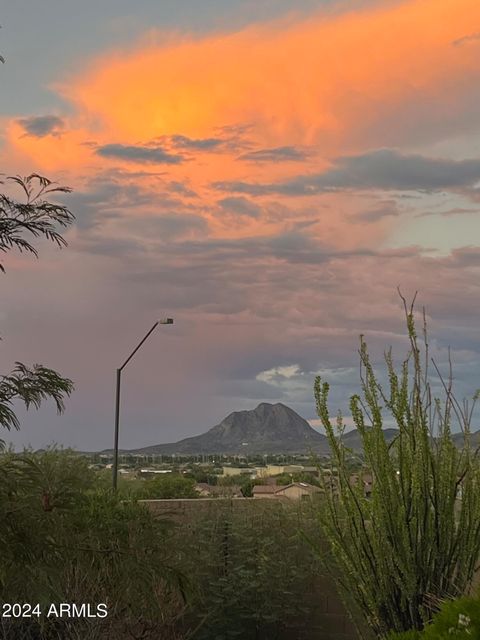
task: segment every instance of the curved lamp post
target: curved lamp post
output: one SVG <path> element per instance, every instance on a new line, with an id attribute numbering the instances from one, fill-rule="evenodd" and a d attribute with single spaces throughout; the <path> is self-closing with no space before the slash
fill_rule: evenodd
<path id="1" fill-rule="evenodd" d="M 118 456 L 119 450 L 118 446 L 119 440 L 119 424 L 120 400 L 121 372 L 148 338 L 153 332 L 159 324 L 173 324 L 173 318 L 165 318 L 156 322 L 129 356 L 122 365 L 121 367 L 116 370 L 116 396 L 115 419 L 114 453 L 113 468 L 113 489 L 117 491 L 118 467 Z"/>

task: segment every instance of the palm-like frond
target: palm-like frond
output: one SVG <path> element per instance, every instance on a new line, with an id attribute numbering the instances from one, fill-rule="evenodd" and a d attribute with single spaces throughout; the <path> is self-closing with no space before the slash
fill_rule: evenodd
<path id="1" fill-rule="evenodd" d="M 64 397 L 70 395 L 73 390 L 73 384 L 71 380 L 63 377 L 53 370 L 37 364 L 30 368 L 20 362 L 16 362 L 14 370 L 9 375 L 0 377 L 0 425 L 8 429 L 19 429 L 19 421 L 13 410 L 13 403 L 17 400 L 22 400 L 28 410 L 31 406 L 38 408 L 45 399 L 53 399 L 58 413 L 64 412 Z"/>
<path id="2" fill-rule="evenodd" d="M 57 229 L 61 227 L 66 228 L 73 222 L 74 216 L 66 206 L 50 202 L 44 198 L 53 194 L 68 193 L 72 190 L 67 187 L 59 186 L 39 174 L 33 173 L 26 177 L 16 176 L 10 176 L 6 179 L 20 186 L 25 195 L 25 202 L 20 202 L 5 194 L 0 194 L 0 251 L 6 252 L 13 248 L 38 255 L 37 250 L 31 242 L 24 237 L 25 233 L 30 234 L 35 238 L 43 237 L 55 243 L 60 247 L 66 246 L 67 242 Z M 0 263 L 0 270 L 4 272 L 4 267 Z"/>

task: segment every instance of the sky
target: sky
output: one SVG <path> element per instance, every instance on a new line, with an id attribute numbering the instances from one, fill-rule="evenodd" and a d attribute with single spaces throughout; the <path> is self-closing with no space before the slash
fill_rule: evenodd
<path id="1" fill-rule="evenodd" d="M 318 427 L 312 384 L 316 375 L 330 382 L 332 413 L 341 407 L 348 423 L 348 396 L 358 390 L 358 335 L 363 334 L 380 369 L 383 351 L 391 346 L 400 363 L 408 349 L 399 287 L 409 301 L 418 290 L 417 310 L 426 309 L 432 354 L 441 372 L 447 372 L 450 347 L 458 396 L 471 396 L 480 385 L 480 214 L 480 65 L 480 6 L 476 0 L 185 0 L 111 0 L 74 2 L 6 0 L 0 12 L 0 52 L 6 60 L 0 69 L 0 167 L 5 175 L 41 174 L 74 190 L 58 199 L 76 215 L 75 224 L 64 234 L 69 246 L 61 250 L 45 241 L 39 242 L 39 259 L 9 251 L 4 257 L 5 274 L 1 276 L 0 328 L 3 374 L 18 361 L 49 365 L 74 381 L 75 389 L 61 417 L 48 402 L 37 412 L 18 409 L 22 430 L 0 436 L 17 446 L 59 444 L 85 450 L 107 449 L 113 442 L 115 371 L 159 317 L 174 317 L 174 326 L 159 326 L 123 372 L 120 447 L 131 448 L 172 441 L 204 432 L 234 410 L 252 409 L 261 402 L 284 402 Z"/>

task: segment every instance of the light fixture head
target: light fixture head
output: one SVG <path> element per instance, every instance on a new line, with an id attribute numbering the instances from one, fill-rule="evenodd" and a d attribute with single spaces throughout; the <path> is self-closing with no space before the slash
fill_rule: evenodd
<path id="1" fill-rule="evenodd" d="M 159 320 L 159 324 L 173 324 L 174 322 L 173 318 L 164 318 Z"/>

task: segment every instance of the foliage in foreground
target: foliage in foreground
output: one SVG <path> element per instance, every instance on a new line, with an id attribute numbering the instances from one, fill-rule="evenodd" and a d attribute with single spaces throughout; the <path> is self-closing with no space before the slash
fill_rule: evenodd
<path id="1" fill-rule="evenodd" d="M 312 587 L 319 567 L 299 531 L 316 527 L 312 514 L 298 513 L 294 505 L 271 504 L 267 501 L 195 501 L 196 510 L 188 517 L 174 523 L 155 516 L 140 504 L 98 488 L 98 475 L 91 470 L 84 459 L 70 451 L 49 450 L 42 453 L 5 454 L 0 457 L 0 602 L 39 602 L 43 610 L 50 602 L 107 603 L 109 614 L 106 619 L 41 620 L 5 621 L 0 636 L 8 640 L 141 640 L 167 638 L 171 640 L 202 640 L 240 638 L 247 640 L 274 639 L 303 613 L 307 627 L 309 614 L 316 608 Z"/>
<path id="2" fill-rule="evenodd" d="M 67 244 L 64 238 L 57 230 L 58 226 L 66 228 L 73 222 L 74 217 L 68 208 L 45 199 L 53 194 L 70 192 L 71 188 L 54 185 L 49 179 L 37 174 L 32 174 L 26 177 L 14 176 L 8 177 L 8 181 L 16 183 L 21 189 L 26 197 L 22 203 L 6 194 L 0 194 L 0 251 L 7 252 L 13 248 L 38 256 L 38 251 L 32 243 L 24 237 L 26 233 L 35 238 L 44 237 L 61 247 Z M 0 263 L 0 270 L 4 272 L 4 267 Z"/>
<path id="3" fill-rule="evenodd" d="M 313 530 L 316 520 L 306 511 L 300 512 L 296 505 L 259 500 L 210 503 L 203 516 L 198 515 L 188 528 L 183 528 L 178 534 L 182 551 L 181 564 L 185 571 L 194 578 L 194 594 L 187 615 L 191 625 L 200 624 L 194 640 L 203 640 L 240 638 L 244 640 L 274 639 L 287 632 L 295 620 L 295 631 L 281 637 L 292 637 L 299 632 L 299 619 L 303 619 L 304 631 L 308 630 L 309 618 L 318 606 L 313 594 L 315 581 L 320 568 L 302 534 L 302 529 Z"/>
<path id="4" fill-rule="evenodd" d="M 6 253 L 13 248 L 38 256 L 37 248 L 25 236 L 36 239 L 43 237 L 61 247 L 67 245 L 64 237 L 57 231 L 58 227 L 67 227 L 73 222 L 74 217 L 67 207 L 51 202 L 45 198 L 57 193 L 70 192 L 69 188 L 56 186 L 48 179 L 37 174 L 33 174 L 24 178 L 11 176 L 8 180 L 17 184 L 24 193 L 26 199 L 22 202 L 0 192 L 0 252 Z M 14 370 L 8 375 L 0 376 L 0 426 L 9 429 L 19 429 L 19 421 L 13 409 L 14 402 L 20 399 L 28 410 L 31 406 L 38 408 L 44 399 L 51 398 L 55 403 L 58 413 L 62 413 L 64 409 L 64 398 L 70 395 L 73 389 L 72 381 L 59 375 L 56 371 L 38 364 L 30 367 L 16 361 Z M 0 262 L 0 271 L 5 272 L 4 266 Z M 0 439 L 0 448 L 4 443 Z"/>
<path id="5" fill-rule="evenodd" d="M 53 602 L 107 603 L 109 617 L 94 624 L 88 619 L 41 621 L 41 636 L 36 620 L 14 621 L 14 629 L 3 629 L 6 637 L 45 638 L 108 637 L 107 631 L 117 637 L 127 636 L 138 637 L 152 629 L 168 635 L 183 605 L 181 572 L 174 565 L 171 547 L 167 548 L 164 543 L 170 536 L 169 527 L 136 503 L 119 501 L 112 493 L 96 491 L 94 476 L 83 460 L 72 452 L 51 450 L 41 454 L 25 453 L 21 455 L 5 454 L 0 459 L 0 543 L 2 550 L 0 561 L 0 602 L 39 602 L 43 611 Z M 164 615 L 164 606 L 169 610 L 169 616 Z"/>
<path id="6" fill-rule="evenodd" d="M 441 607 L 440 611 L 436 613 L 431 623 L 427 625 L 423 631 L 412 631 L 388 636 L 388 640 L 472 640 L 476 638 L 480 638 L 480 598 L 465 597 L 452 601 L 446 601 Z"/>
<path id="7" fill-rule="evenodd" d="M 337 564 L 341 570 L 339 584 L 343 591 L 353 597 L 372 629 L 382 638 L 389 632 L 423 628 L 443 600 L 461 596 L 469 587 L 478 561 L 480 548 L 480 471 L 476 453 L 470 444 L 470 428 L 473 406 L 458 403 L 452 392 L 452 374 L 446 382 L 440 377 L 443 388 L 443 401 L 434 397 L 428 374 L 430 363 L 425 322 L 423 352 L 420 347 L 414 320 L 414 306 L 408 307 L 404 301 L 410 352 L 398 372 L 395 368 L 390 350 L 385 356 L 389 382 L 389 392 L 384 390 L 375 375 L 363 337 L 360 348 L 362 397 L 355 395 L 350 400 L 351 414 L 362 441 L 366 465 L 374 477 L 371 499 L 364 498 L 361 486 L 351 486 L 346 463 L 347 449 L 342 441 L 344 427 L 341 415 L 337 418 L 337 429 L 333 426 L 328 409 L 329 385 L 318 377 L 314 385 L 318 414 L 326 431 L 332 452 L 332 465 L 338 468 L 338 492 L 329 487 L 323 521 Z M 387 410 L 399 431 L 391 445 L 386 443 L 382 428 Z M 458 450 L 452 439 L 451 429 L 455 423 L 463 434 L 462 446 Z"/>

